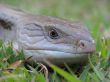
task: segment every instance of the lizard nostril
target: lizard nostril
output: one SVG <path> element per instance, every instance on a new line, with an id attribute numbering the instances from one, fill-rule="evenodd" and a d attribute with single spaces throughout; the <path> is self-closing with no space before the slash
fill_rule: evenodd
<path id="1" fill-rule="evenodd" d="M 79 44 L 80 49 L 81 48 L 85 48 L 86 46 L 84 42 L 80 41 Z"/>

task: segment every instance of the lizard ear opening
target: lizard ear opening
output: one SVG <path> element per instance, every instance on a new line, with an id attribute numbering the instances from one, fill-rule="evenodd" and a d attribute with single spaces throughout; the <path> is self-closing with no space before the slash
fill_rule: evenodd
<path id="1" fill-rule="evenodd" d="M 22 13 L 19 11 L 18 10 L 6 5 L 1 5 L 0 3 L 0 27 L 1 27 L 5 29 L 12 29 L 10 28 L 14 25 L 17 25 L 18 24 L 18 20 L 19 18 Z"/>
<path id="2" fill-rule="evenodd" d="M 0 26 L 5 29 L 11 30 L 11 27 L 14 25 L 11 21 L 0 19 Z"/>

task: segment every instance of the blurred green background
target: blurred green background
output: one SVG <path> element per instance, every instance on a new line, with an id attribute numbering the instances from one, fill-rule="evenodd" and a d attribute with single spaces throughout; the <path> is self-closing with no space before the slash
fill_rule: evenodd
<path id="1" fill-rule="evenodd" d="M 92 19 L 93 21 L 96 17 L 97 19 L 98 23 L 99 22 L 98 20 L 100 20 L 101 23 L 108 24 L 110 20 L 110 14 L 109 16 L 110 10 L 110 0 L 0 0 L 0 3 L 4 4 L 8 4 L 11 5 L 16 6 L 21 9 L 27 9 L 25 10 L 30 11 L 34 13 L 39 14 L 47 15 L 56 16 L 64 18 L 71 20 L 79 21 L 83 21 L 84 22 Z"/>

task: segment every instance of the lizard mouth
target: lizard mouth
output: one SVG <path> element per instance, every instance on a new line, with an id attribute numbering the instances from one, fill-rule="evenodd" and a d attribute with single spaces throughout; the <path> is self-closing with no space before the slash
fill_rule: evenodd
<path id="1" fill-rule="evenodd" d="M 26 55 L 29 57 L 29 56 L 33 56 L 33 60 L 40 61 L 40 62 L 44 59 L 46 59 L 52 62 L 53 63 L 60 63 L 67 62 L 71 63 L 76 62 L 86 61 L 89 54 L 90 56 L 91 52 L 81 53 L 73 53 L 69 52 L 57 51 L 53 50 L 55 51 L 51 50 L 25 50 Z M 28 53 L 31 52 L 30 54 Z"/>
<path id="2" fill-rule="evenodd" d="M 78 51 L 74 52 L 69 51 L 59 50 L 47 49 L 25 49 L 29 51 L 44 52 L 52 52 L 50 53 L 54 52 L 52 53 L 56 52 L 61 53 L 74 54 L 90 54 L 94 52 L 92 51 L 88 52 L 90 51 L 86 52 L 76 52 Z"/>
<path id="3" fill-rule="evenodd" d="M 94 52 L 90 52 L 78 53 L 77 52 L 75 53 L 63 51 L 58 50 L 60 51 L 52 50 L 24 50 L 27 52 L 32 52 L 34 56 L 38 56 L 42 57 L 40 56 L 47 58 L 56 58 L 60 59 L 61 57 L 61 59 L 66 58 L 75 58 L 79 57 L 86 56 L 93 53 Z M 39 55 L 36 55 L 37 54 Z"/>

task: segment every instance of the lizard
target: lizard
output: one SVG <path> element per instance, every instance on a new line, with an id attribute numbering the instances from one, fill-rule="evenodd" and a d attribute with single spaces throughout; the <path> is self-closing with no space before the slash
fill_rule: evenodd
<path id="1" fill-rule="evenodd" d="M 93 52 L 95 51 L 95 42 L 87 28 L 83 23 L 70 21 L 59 17 L 50 16 L 38 15 L 34 15 L 25 11 L 14 8 L 8 6 L 0 5 L 0 39 L 1 39 L 6 42 L 9 41 L 10 41 L 13 43 L 13 47 L 17 49 L 22 49 L 24 50 L 25 58 L 32 56 L 31 60 L 30 61 L 44 62 L 43 58 L 53 63 L 57 64 L 61 64 L 65 62 L 70 63 L 79 63 L 87 60 L 88 55 Z"/>

